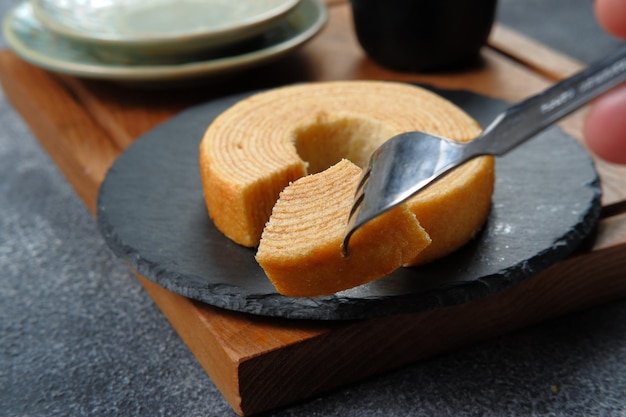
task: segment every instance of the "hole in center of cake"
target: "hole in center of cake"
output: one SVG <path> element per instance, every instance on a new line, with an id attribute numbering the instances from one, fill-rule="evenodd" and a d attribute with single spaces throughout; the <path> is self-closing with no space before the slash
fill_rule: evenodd
<path id="1" fill-rule="evenodd" d="M 299 156 L 308 163 L 308 174 L 315 174 L 323 171 L 343 159 L 347 159 L 362 168 L 366 166 L 370 156 L 377 147 L 392 136 L 398 133 L 393 127 L 378 120 L 351 114 L 319 114 L 312 121 L 305 123 L 296 129 L 294 133 L 294 142 Z"/>

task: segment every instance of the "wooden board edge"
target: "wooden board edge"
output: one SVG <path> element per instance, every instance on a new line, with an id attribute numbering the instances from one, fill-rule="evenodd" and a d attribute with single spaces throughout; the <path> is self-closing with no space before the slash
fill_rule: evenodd
<path id="1" fill-rule="evenodd" d="M 626 202 L 624 202 L 615 205 L 617 210 L 611 215 L 601 220 L 598 225 L 598 234 L 602 235 L 602 240 L 593 243 L 593 251 L 603 250 L 609 248 L 622 245 L 626 245 Z"/>
<path id="2" fill-rule="evenodd" d="M 567 77 L 585 68 L 586 64 L 538 42 L 500 23 L 496 23 L 492 29 L 488 42 L 491 47 L 495 49 L 541 74 L 550 80 L 557 81 Z"/>

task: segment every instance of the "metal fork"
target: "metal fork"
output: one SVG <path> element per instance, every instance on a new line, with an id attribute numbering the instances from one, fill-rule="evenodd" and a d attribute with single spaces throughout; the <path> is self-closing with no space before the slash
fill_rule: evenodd
<path id="1" fill-rule="evenodd" d="M 510 107 L 494 119 L 478 138 L 464 144 L 422 132 L 409 132 L 396 135 L 384 143 L 373 153 L 357 188 L 343 244 L 344 255 L 348 256 L 349 240 L 356 230 L 368 222 L 402 203 L 459 166 L 478 156 L 488 155 L 501 156 L 534 136 L 541 131 L 614 86 L 626 81 L 626 45 L 622 45 L 618 50 L 580 72 L 556 84 L 542 92 Z"/>

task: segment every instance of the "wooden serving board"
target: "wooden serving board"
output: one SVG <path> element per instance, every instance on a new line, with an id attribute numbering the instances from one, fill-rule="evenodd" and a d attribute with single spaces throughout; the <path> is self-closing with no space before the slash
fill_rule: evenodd
<path id="1" fill-rule="evenodd" d="M 412 314 L 348 322 L 302 321 L 260 317 L 226 311 L 199 303 L 170 292 L 138 275 L 138 278 L 237 413 L 248 415 L 291 403 L 383 371 L 566 313 L 626 296 L 626 169 L 598 161 L 597 167 L 603 181 L 603 216 L 594 239 L 574 255 L 532 278 L 501 293 L 461 305 Z M 351 24 L 349 6 L 346 1 L 329 2 L 330 20 L 321 34 L 301 50 L 286 58 L 219 84 L 199 84 L 192 89 L 163 91 L 132 89 L 104 82 L 88 81 L 52 74 L 28 64 L 6 51 L 0 52 L 0 79 L 6 95 L 93 214 L 98 190 L 108 168 L 119 154 L 140 135 L 191 105 L 232 93 L 294 82 L 343 79 L 387 79 L 427 83 L 446 88 L 461 88 L 510 101 L 519 100 L 546 87 L 549 83 L 582 68 L 581 64 L 502 27 L 495 27 L 489 48 L 483 50 L 484 65 L 461 73 L 424 76 L 390 72 L 368 61 L 356 42 Z M 584 109 L 562 123 L 568 133 L 580 139 Z"/>

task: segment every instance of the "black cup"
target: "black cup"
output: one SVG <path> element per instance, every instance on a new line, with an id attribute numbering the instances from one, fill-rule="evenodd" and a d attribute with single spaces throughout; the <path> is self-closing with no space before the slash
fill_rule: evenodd
<path id="1" fill-rule="evenodd" d="M 486 42 L 494 22 L 496 12 L 497 0 L 351 0 L 353 19 L 358 41 L 369 57 L 383 66 L 399 71 L 426 72 L 456 69 L 476 62 L 481 48 Z"/>

